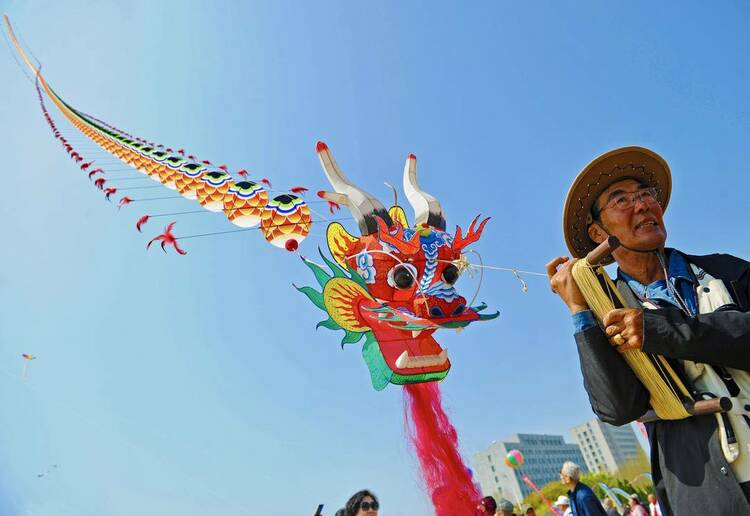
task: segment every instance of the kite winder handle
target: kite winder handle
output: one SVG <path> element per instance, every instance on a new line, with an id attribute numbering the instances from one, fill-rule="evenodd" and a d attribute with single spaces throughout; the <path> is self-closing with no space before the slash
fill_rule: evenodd
<path id="1" fill-rule="evenodd" d="M 732 410 L 733 404 L 732 400 L 727 397 L 722 397 L 705 400 L 700 400 L 690 403 L 685 403 L 686 411 L 692 416 L 697 416 L 728 412 Z M 638 420 L 643 423 L 656 421 L 660 419 L 653 410 L 650 410 Z"/>
<path id="2" fill-rule="evenodd" d="M 603 242 L 587 254 L 586 259 L 590 265 L 595 266 L 600 264 L 606 260 L 610 256 L 612 252 L 620 246 L 620 242 L 618 238 L 614 236 L 609 236 L 608 239 Z"/>
<path id="3" fill-rule="evenodd" d="M 684 404 L 686 410 L 690 416 L 697 416 L 729 412 L 733 405 L 732 400 L 726 397 L 721 397 L 707 400 L 701 400 L 690 402 Z M 618 238 L 610 235 L 607 240 L 598 245 L 597 247 L 587 254 L 586 259 L 590 265 L 595 266 L 599 265 L 610 257 L 611 253 L 620 246 L 620 242 Z M 650 410 L 637 420 L 643 423 L 656 421 L 661 419 L 654 410 Z"/>

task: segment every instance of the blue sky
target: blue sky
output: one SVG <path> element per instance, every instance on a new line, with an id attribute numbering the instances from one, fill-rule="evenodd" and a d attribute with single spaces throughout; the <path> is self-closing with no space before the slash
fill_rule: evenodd
<path id="1" fill-rule="evenodd" d="M 547 260 L 566 251 L 560 230 L 563 195 L 578 170 L 599 153 L 621 145 L 644 145 L 662 154 L 672 167 L 675 185 L 667 217 L 670 244 L 691 253 L 727 252 L 750 258 L 746 229 L 750 127 L 747 4 L 727 1 L 718 8 L 699 2 L 242 2 L 0 2 L 26 44 L 42 62 L 49 81 L 69 103 L 135 134 L 271 178 L 275 186 L 327 187 L 314 150 L 316 140 L 326 140 L 349 177 L 386 201 L 391 198 L 382 181 L 399 184 L 405 155 L 418 154 L 422 186 L 442 201 L 450 226 L 467 223 L 479 212 L 494 216 L 477 248 L 487 264 L 542 272 Z M 187 200 L 130 206 L 119 213 L 105 201 L 54 141 L 38 109 L 35 92 L 7 49 L 0 60 L 3 93 L 0 111 L 4 166 L 0 205 L 3 244 L 0 261 L 0 513 L 15 515 L 310 515 L 321 501 L 332 514 L 352 492 L 367 486 L 380 495 L 384 515 L 427 515 L 431 510 L 419 484 L 417 464 L 404 442 L 401 389 L 373 392 L 357 346 L 339 349 L 340 335 L 314 328 L 322 313 L 290 286 L 314 281 L 296 256 L 271 248 L 254 231 L 185 241 L 187 257 L 145 251 L 145 242 L 169 220 L 153 219 L 143 236 L 132 227 L 141 214 L 193 209 Z M 592 417 L 582 383 L 568 315 L 542 278 L 529 277 L 527 295 L 509 273 L 487 272 L 478 298 L 502 311 L 499 320 L 439 338 L 452 355 L 453 369 L 441 387 L 465 456 L 517 431 L 567 434 L 570 427 Z M 178 217 L 178 234 L 232 229 L 220 214 Z M 22 380 L 20 352 L 38 355 Z M 301 248 L 310 256 L 323 241 L 313 236 Z M 478 280 L 464 278 L 460 288 L 471 295 Z M 51 105 L 61 128 L 72 134 Z"/>

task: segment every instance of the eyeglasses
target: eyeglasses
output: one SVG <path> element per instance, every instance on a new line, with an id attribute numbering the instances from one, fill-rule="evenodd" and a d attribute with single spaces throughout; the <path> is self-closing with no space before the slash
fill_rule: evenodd
<path id="1" fill-rule="evenodd" d="M 377 501 L 369 502 L 365 502 L 367 501 L 359 503 L 359 507 L 360 509 L 366 511 L 372 510 L 377 511 L 379 508 L 379 504 Z"/>
<path id="2" fill-rule="evenodd" d="M 607 202 L 605 206 L 598 211 L 597 216 L 606 209 L 615 208 L 621 211 L 625 211 L 633 207 L 637 199 L 638 200 L 647 204 L 658 204 L 656 188 L 649 187 L 630 192 L 619 192 Z"/>

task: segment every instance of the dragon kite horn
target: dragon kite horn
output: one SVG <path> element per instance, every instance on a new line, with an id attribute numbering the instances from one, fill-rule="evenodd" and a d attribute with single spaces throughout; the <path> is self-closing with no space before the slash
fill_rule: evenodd
<path id="1" fill-rule="evenodd" d="M 457 225 L 452 247 L 454 251 L 459 252 L 472 243 L 476 242 L 480 238 L 485 226 L 490 219 L 490 217 L 484 218 L 477 228 L 475 226 L 481 215 L 477 215 L 471 223 L 465 236 L 462 233 L 461 227 L 460 229 Z"/>
<path id="2" fill-rule="evenodd" d="M 445 231 L 446 223 L 442 208 L 438 200 L 429 194 L 421 190 L 417 181 L 416 158 L 415 154 L 410 154 L 407 158 L 404 169 L 403 185 L 406 196 L 409 202 L 413 207 L 415 215 L 415 226 L 426 225 L 437 229 L 441 231 Z"/>
<path id="3" fill-rule="evenodd" d="M 377 233 L 379 229 L 377 218 L 382 219 L 388 228 L 393 225 L 392 220 L 384 206 L 372 195 L 356 186 L 346 177 L 337 164 L 327 145 L 323 142 L 318 142 L 316 148 L 321 164 L 328 179 L 336 193 L 328 192 L 318 192 L 319 196 L 335 203 L 345 205 L 349 208 L 358 225 L 363 236 Z"/>

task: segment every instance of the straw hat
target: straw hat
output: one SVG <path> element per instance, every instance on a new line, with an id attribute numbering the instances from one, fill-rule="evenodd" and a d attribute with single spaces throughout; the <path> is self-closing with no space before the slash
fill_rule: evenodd
<path id="1" fill-rule="evenodd" d="M 657 189 L 657 200 L 665 211 L 671 195 L 671 173 L 668 165 L 662 157 L 648 149 L 635 146 L 628 146 L 609 151 L 592 160 L 576 177 L 566 197 L 563 213 L 563 230 L 567 246 L 572 256 L 580 259 L 597 246 L 588 235 L 588 227 L 592 221 L 591 208 L 600 194 L 614 183 L 626 179 L 634 179 Z"/>

